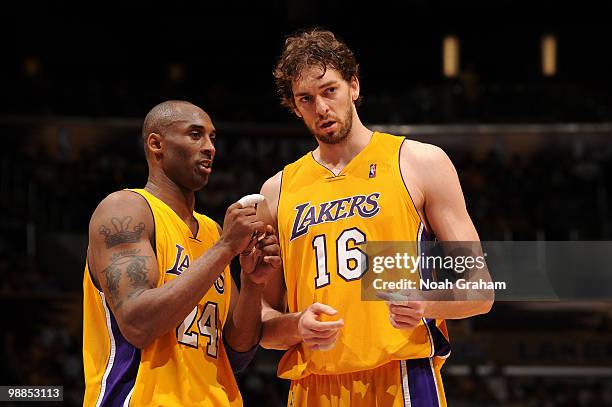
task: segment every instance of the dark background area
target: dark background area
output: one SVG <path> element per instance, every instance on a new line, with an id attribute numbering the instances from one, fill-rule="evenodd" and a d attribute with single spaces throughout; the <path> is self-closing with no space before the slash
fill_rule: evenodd
<path id="1" fill-rule="evenodd" d="M 0 303 L 2 310 L 0 385 L 64 385 L 67 405 L 82 404 L 83 378 L 81 357 L 82 303 L 81 287 L 89 217 L 98 202 L 115 189 L 144 186 L 147 176 L 139 138 L 140 123 L 151 106 L 168 98 L 187 99 L 209 111 L 219 132 L 218 153 L 210 183 L 198 196 L 197 208 L 222 223 L 226 207 L 244 194 L 258 191 L 263 181 L 315 145 L 303 126 L 278 104 L 271 72 L 286 35 L 296 29 L 316 25 L 332 29 L 352 47 L 361 65 L 362 120 L 373 127 L 442 146 L 458 169 L 468 209 L 483 240 L 610 240 L 612 174 L 612 68 L 610 6 L 597 2 L 570 3 L 513 1 L 437 1 L 377 2 L 359 6 L 347 1 L 294 1 L 258 3 L 228 1 L 221 4 L 99 5 L 79 15 L 69 6 L 23 4 L 23 11 L 5 15 L 0 30 L 2 53 L 0 68 L 0 128 L 3 144 L 0 153 Z M 612 302 L 583 302 L 497 303 L 489 315 L 449 323 L 453 353 L 443 371 L 449 406 L 612 406 Z M 278 352 L 261 351 L 247 372 L 237 377 L 247 406 L 285 406 L 288 383 L 274 379 Z M 450 80 L 442 75 L 442 38 L 450 33 L 460 38 L 462 74 Z M 552 78 L 540 74 L 540 38 L 546 33 L 558 39 L 558 73 Z"/>
<path id="2" fill-rule="evenodd" d="M 503 122 L 565 122 L 610 120 L 612 56 L 607 52 L 612 32 L 606 17 L 611 10 L 604 1 L 562 5 L 547 1 L 450 2 L 436 1 L 381 2 L 359 6 L 347 1 L 294 1 L 230 2 L 161 8 L 117 6 L 77 15 L 60 9 L 7 15 L 2 27 L 3 59 L 1 81 L 4 96 L 0 107 L 6 114 L 26 114 L 141 117 L 158 100 L 170 97 L 184 97 L 208 108 L 219 121 L 292 122 L 276 101 L 271 72 L 285 36 L 294 30 L 317 25 L 333 29 L 353 48 L 361 65 L 363 93 L 372 103 L 364 103 L 362 115 L 370 122 L 451 123 L 470 121 Z M 458 35 L 461 45 L 461 66 L 477 74 L 478 100 L 472 110 L 465 113 L 461 79 L 447 80 L 441 74 L 441 39 L 448 34 Z M 551 79 L 540 75 L 539 43 L 541 36 L 550 32 L 558 37 L 558 75 Z"/>

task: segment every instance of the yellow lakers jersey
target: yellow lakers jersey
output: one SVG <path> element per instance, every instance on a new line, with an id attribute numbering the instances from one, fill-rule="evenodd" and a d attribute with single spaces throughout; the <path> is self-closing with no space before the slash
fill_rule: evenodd
<path id="1" fill-rule="evenodd" d="M 224 323 L 228 313 L 232 286 L 229 268 L 224 271 L 198 304 L 175 330 L 160 337 L 144 349 L 140 350 L 131 345 L 121 334 L 115 318 L 105 300 L 104 295 L 94 284 L 86 265 L 84 276 L 84 315 L 83 356 L 86 386 L 84 405 L 89 406 L 242 406 L 242 400 L 223 345 L 222 336 Z M 152 211 L 155 224 L 155 250 L 159 272 L 158 287 L 168 282 L 187 270 L 190 264 L 214 244 L 220 238 L 216 223 L 206 216 L 193 212 L 199 224 L 197 236 L 193 236 L 189 228 L 168 205 L 144 190 L 132 190 L 146 199 Z"/>
<path id="2" fill-rule="evenodd" d="M 311 374 L 340 374 L 375 368 L 393 360 L 413 359 L 437 356 L 446 357 L 450 351 L 444 322 L 425 319 L 413 329 L 399 330 L 391 325 L 388 318 L 388 309 L 384 301 L 361 301 L 361 281 L 367 270 L 365 256 L 359 247 L 367 241 L 418 241 L 427 237 L 418 213 L 403 181 L 399 163 L 399 154 L 404 138 L 375 132 L 367 146 L 351 160 L 337 176 L 314 159 L 311 152 L 283 169 L 278 212 L 278 226 L 289 312 L 301 312 L 314 302 L 325 303 L 335 308 L 345 324 L 334 348 L 328 351 L 313 351 L 301 343 L 288 350 L 278 366 L 279 377 L 296 380 Z"/>

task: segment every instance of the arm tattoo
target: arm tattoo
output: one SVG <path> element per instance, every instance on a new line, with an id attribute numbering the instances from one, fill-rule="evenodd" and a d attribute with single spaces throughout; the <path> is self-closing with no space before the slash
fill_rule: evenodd
<path id="1" fill-rule="evenodd" d="M 146 281 L 148 276 L 148 270 L 146 269 L 145 258 L 144 256 L 135 256 L 133 261 L 127 266 L 127 273 L 134 287 L 146 285 Z"/>
<path id="2" fill-rule="evenodd" d="M 112 263 L 109 267 L 104 270 L 104 274 L 106 278 L 108 290 L 111 295 L 115 295 L 117 293 L 119 285 L 119 281 L 121 276 L 121 272 L 119 268 Z"/>
<path id="3" fill-rule="evenodd" d="M 138 290 L 131 290 L 127 297 L 130 298 L 141 293 L 147 288 L 153 288 L 148 282 L 148 274 L 149 270 L 146 267 L 146 261 L 151 257 L 138 255 L 140 250 L 128 250 L 112 254 L 111 263 L 103 272 L 105 276 L 108 293 L 118 310 L 124 300 L 116 298 L 119 290 L 119 284 L 122 276 L 122 272 L 125 271 L 132 284 L 132 288 Z"/>
<path id="4" fill-rule="evenodd" d="M 123 243 L 135 243 L 139 241 L 145 228 L 144 222 L 141 222 L 135 226 L 132 231 L 129 230 L 129 226 L 133 218 L 130 216 L 126 216 L 121 219 L 114 217 L 111 220 L 114 230 L 114 232 L 109 228 L 102 224 L 99 229 L 99 233 L 105 236 L 105 241 L 107 249 Z"/>

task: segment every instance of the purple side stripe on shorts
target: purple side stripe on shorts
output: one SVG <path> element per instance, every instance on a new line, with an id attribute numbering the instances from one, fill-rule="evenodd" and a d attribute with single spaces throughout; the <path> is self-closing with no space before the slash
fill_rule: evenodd
<path id="1" fill-rule="evenodd" d="M 435 319 L 425 319 L 429 328 L 429 331 L 433 341 L 434 351 L 434 356 L 447 357 L 450 353 L 451 347 L 449 342 L 437 326 Z"/>
<path id="2" fill-rule="evenodd" d="M 421 359 L 412 359 L 406 360 L 408 379 L 408 384 L 411 406 L 426 407 L 439 407 L 438 394 L 432 367 L 428 358 Z"/>

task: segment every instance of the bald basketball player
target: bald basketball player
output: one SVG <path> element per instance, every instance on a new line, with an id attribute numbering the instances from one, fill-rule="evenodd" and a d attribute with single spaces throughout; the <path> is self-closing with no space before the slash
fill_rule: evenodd
<path id="1" fill-rule="evenodd" d="M 112 193 L 99 204 L 92 216 L 89 227 L 89 244 L 84 279 L 84 311 L 83 356 L 86 386 L 84 406 L 140 406 L 144 405 L 185 406 L 241 406 L 242 401 L 233 373 L 244 368 L 253 357 L 261 336 L 261 301 L 263 288 L 270 275 L 280 267 L 279 248 L 271 227 L 256 219 L 256 209 L 236 203 L 227 208 L 223 230 L 211 219 L 194 211 L 195 193 L 207 184 L 215 157 L 215 128 L 208 114 L 198 107 L 186 101 L 168 101 L 155 106 L 145 118 L 142 133 L 149 174 L 144 189 L 127 189 Z M 240 255 L 241 272 L 241 290 L 239 294 L 227 265 L 236 255 Z"/>

